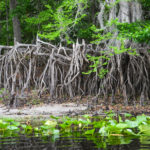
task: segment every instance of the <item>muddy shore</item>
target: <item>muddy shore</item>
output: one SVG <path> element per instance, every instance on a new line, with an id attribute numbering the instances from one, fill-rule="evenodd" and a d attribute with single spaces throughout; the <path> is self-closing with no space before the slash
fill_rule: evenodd
<path id="1" fill-rule="evenodd" d="M 66 103 L 62 104 L 47 104 L 32 106 L 31 108 L 29 107 L 15 108 L 8 110 L 5 106 L 1 104 L 0 107 L 0 118 L 7 117 L 11 118 L 15 118 L 32 117 L 39 117 L 37 116 L 49 117 L 51 115 L 57 116 L 66 115 L 70 113 L 74 113 L 84 111 L 87 109 L 87 106 L 86 106 L 82 104 L 81 103 L 78 107 L 76 103 L 69 103 L 65 104 Z"/>

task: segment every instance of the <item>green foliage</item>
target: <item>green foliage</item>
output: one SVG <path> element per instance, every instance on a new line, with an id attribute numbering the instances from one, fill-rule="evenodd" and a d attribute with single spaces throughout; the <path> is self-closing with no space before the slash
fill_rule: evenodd
<path id="1" fill-rule="evenodd" d="M 77 38 L 84 39 L 88 42 L 95 44 L 99 44 L 101 41 L 106 40 L 111 38 L 113 33 L 109 32 L 106 32 L 98 27 L 96 27 L 96 23 L 92 23 L 94 18 L 96 18 L 99 11 L 98 6 L 95 5 L 100 2 L 92 2 L 88 0 L 60 0 L 56 1 L 52 0 L 45 0 L 41 1 L 35 0 L 36 1 L 24 0 L 17 0 L 18 4 L 15 10 L 9 13 L 8 20 L 8 28 L 6 22 L 6 8 L 9 9 L 9 3 L 6 4 L 6 1 L 2 0 L 0 3 L 0 24 L 1 30 L 0 43 L 6 44 L 6 39 L 9 40 L 9 43 L 12 44 L 13 38 L 12 17 L 16 15 L 19 17 L 21 23 L 22 33 L 23 42 L 30 42 L 36 37 L 37 31 L 41 37 L 45 39 L 48 39 L 55 42 L 56 44 L 61 41 L 68 44 L 74 42 Z M 148 21 L 143 22 L 138 22 L 130 24 L 126 23 L 120 23 L 114 22 L 116 23 L 122 37 L 125 37 L 136 41 L 142 43 L 144 42 L 149 43 L 149 37 L 150 39 L 149 30 L 150 26 Z M 149 0 L 139 0 L 142 4 L 144 10 L 149 12 Z M 106 12 L 110 10 L 114 5 L 118 4 L 120 0 L 118 0 L 106 6 Z M 94 8 L 94 16 L 90 11 Z"/>
<path id="2" fill-rule="evenodd" d="M 120 36 L 123 36 L 130 39 L 131 40 L 133 40 L 139 43 L 143 43 L 150 44 L 149 42 L 150 40 L 150 22 L 148 21 L 144 21 L 146 22 L 137 22 L 129 24 L 125 23 L 119 23 L 117 26 L 120 32 Z"/>
<path id="3" fill-rule="evenodd" d="M 92 35 L 92 39 L 91 43 L 94 44 L 99 44 L 103 41 L 104 41 L 108 40 L 112 38 L 112 33 L 110 32 L 108 32 L 104 34 L 104 29 L 100 29 L 98 28 L 94 25 L 92 25 L 91 28 L 90 28 L 93 33 Z"/>
<path id="4" fill-rule="evenodd" d="M 150 21 L 139 21 L 131 23 L 122 23 L 118 22 L 118 18 L 114 19 L 116 20 L 111 20 L 107 25 L 109 26 L 116 25 L 116 26 L 119 31 L 118 38 L 126 38 L 132 41 L 132 40 L 139 43 L 143 43 L 150 44 L 149 42 L 150 40 Z"/>
<path id="5" fill-rule="evenodd" d="M 1 1 L 0 4 L 0 12 L 1 12 L 5 11 L 6 5 L 4 1 Z"/>
<path id="6" fill-rule="evenodd" d="M 6 137 L 13 136 L 17 136 L 20 130 L 19 126 L 21 124 L 11 119 L 6 119 L 2 120 L 1 118 L 0 123 L 0 137 Z"/>
<path id="7" fill-rule="evenodd" d="M 111 49 L 113 49 L 114 54 L 118 55 L 117 54 L 127 53 L 131 55 L 135 55 L 134 56 L 139 54 L 136 53 L 136 49 L 132 49 L 130 46 L 130 48 L 126 48 L 124 44 L 124 40 L 120 38 L 121 45 L 120 48 L 119 48 L 115 46 L 110 46 Z M 110 54 L 111 56 L 111 53 Z M 113 55 L 113 54 L 112 53 L 112 55 Z"/>
<path id="8" fill-rule="evenodd" d="M 86 15 L 84 12 L 84 11 L 87 7 L 87 0 L 74 0 L 72 1 L 68 0 L 64 0 L 60 3 L 55 5 L 55 9 L 53 9 L 51 5 L 48 4 L 44 6 L 48 9 L 40 12 L 37 17 L 26 18 L 26 22 L 30 23 L 31 24 L 42 24 L 42 27 L 40 31 L 39 30 L 39 35 L 40 37 L 48 39 L 52 41 L 66 41 L 68 44 L 72 42 L 74 34 L 72 37 L 72 32 L 75 28 Z"/>
<path id="9" fill-rule="evenodd" d="M 43 124 L 45 125 L 40 126 L 40 130 L 39 128 L 36 128 L 36 132 L 40 131 L 38 132 L 40 133 L 44 136 L 53 135 L 59 135 L 59 130 L 55 128 L 57 124 L 57 122 L 56 121 L 52 121 L 48 120 Z"/>
<path id="10" fill-rule="evenodd" d="M 108 61 L 110 58 L 106 55 L 96 56 L 92 56 L 88 54 L 87 55 L 88 60 L 92 62 L 92 65 L 88 66 L 91 68 L 88 72 L 81 72 L 84 74 L 89 74 L 93 72 L 96 72 L 99 77 L 102 78 L 108 73 L 108 70 L 106 69 L 105 68 L 106 65 L 107 67 Z"/>
<path id="11" fill-rule="evenodd" d="M 90 43 L 93 35 L 93 32 L 91 28 L 93 25 L 91 23 L 87 24 L 87 22 L 85 18 L 87 17 L 83 18 L 81 22 L 75 25 L 77 26 L 75 27 L 73 32 L 72 33 L 73 36 L 70 36 L 74 39 L 73 40 L 77 38 L 80 39 L 85 39 L 87 43 Z"/>
<path id="12" fill-rule="evenodd" d="M 86 42 L 98 45 L 103 45 L 103 43 L 108 41 L 113 38 L 113 35 L 118 29 L 119 33 L 117 38 L 121 43 L 121 48 L 116 47 L 113 45 L 109 45 L 108 47 L 114 50 L 114 53 L 107 51 L 106 53 L 100 52 L 99 56 L 94 56 L 86 55 L 91 63 L 89 72 L 84 72 L 84 74 L 96 73 L 101 78 L 105 77 L 108 72 L 107 66 L 112 55 L 116 54 L 119 55 L 125 52 L 131 55 L 137 55 L 136 50 L 129 48 L 125 47 L 122 39 L 126 38 L 132 41 L 135 41 L 139 43 L 143 43 L 150 44 L 150 24 L 148 15 L 145 13 L 145 21 L 139 21 L 132 23 L 120 23 L 117 18 L 108 22 L 105 19 L 104 22 L 107 30 L 101 29 L 100 30 L 93 18 L 96 18 L 99 11 L 99 7 L 94 4 L 95 2 L 87 0 L 57 0 L 59 1 L 51 0 L 45 0 L 41 1 L 37 0 L 33 1 L 29 0 L 17 0 L 18 4 L 15 10 L 9 13 L 7 21 L 6 18 L 6 8 L 9 9 L 9 2 L 7 5 L 6 1 L 2 0 L 0 3 L 0 43 L 5 45 L 7 44 L 11 45 L 13 42 L 13 38 L 12 17 L 16 15 L 19 17 L 21 23 L 22 33 L 22 37 L 24 43 L 34 42 L 37 32 L 39 36 L 45 40 L 49 40 L 55 44 L 61 42 L 66 45 L 72 43 L 77 39 L 85 39 Z M 142 3 L 143 11 L 148 12 L 150 9 L 150 5 L 149 0 L 138 0 Z M 115 2 L 108 5 L 106 5 L 105 12 L 108 13 L 114 6 L 120 2 L 120 0 L 116 0 Z M 108 32 L 110 26 L 115 26 L 114 31 Z M 9 43 L 5 42 L 9 39 Z M 96 0 L 97 4 L 100 2 Z M 94 16 L 92 13 L 95 13 Z M 91 9 L 93 12 L 91 13 Z"/>
<path id="13" fill-rule="evenodd" d="M 93 72 L 97 73 L 97 74 L 100 78 L 100 79 L 104 78 L 104 76 L 110 71 L 107 68 L 107 66 L 111 57 L 111 56 L 115 55 L 119 55 L 123 53 L 128 53 L 130 55 L 139 55 L 136 53 L 136 49 L 128 48 L 125 47 L 124 40 L 123 38 L 118 38 L 118 42 L 120 39 L 121 46 L 119 48 L 116 46 L 109 46 L 109 48 L 113 50 L 112 52 L 106 51 L 100 51 L 100 56 L 92 56 L 88 54 L 87 53 L 87 58 L 91 63 L 92 61 L 92 65 L 88 66 L 91 68 L 88 72 L 81 72 L 84 74 L 89 74 Z M 99 40 L 99 37 L 98 38 Z"/>
<path id="14" fill-rule="evenodd" d="M 149 0 L 139 0 L 140 4 L 141 2 L 144 9 L 145 10 L 147 11 L 150 10 L 150 4 Z"/>
<path id="15" fill-rule="evenodd" d="M 57 134 L 66 132 L 72 132 L 71 128 L 76 129 L 81 128 L 83 132 L 84 135 L 88 135 L 88 134 L 92 135 L 97 131 L 94 129 L 99 129 L 98 133 L 102 136 L 117 136 L 117 134 L 124 135 L 140 136 L 142 134 L 148 134 L 149 136 L 149 131 L 148 133 L 145 131 L 149 130 L 150 121 L 150 117 L 143 115 L 135 117 L 137 118 L 126 119 L 124 122 L 121 116 L 119 116 L 119 123 L 115 118 L 115 114 L 112 112 L 106 114 L 108 115 L 104 118 L 97 118 L 96 121 L 91 122 L 90 118 L 91 117 L 87 115 L 82 117 L 78 119 L 66 117 L 57 119 L 59 118 L 58 117 L 54 118 L 53 116 L 54 120 L 48 120 L 44 122 L 44 124 L 39 127 L 33 127 L 30 125 L 25 124 L 21 124 L 17 122 L 12 119 L 8 119 L 0 120 L 0 128 L 2 132 L 0 133 L 2 134 L 6 131 L 20 131 L 20 127 L 21 127 L 24 134 L 29 132 L 30 131 L 34 131 L 39 133 L 43 135 Z M 129 114 L 125 114 L 125 116 L 132 116 Z M 89 130 L 85 130 L 85 128 L 87 129 Z"/>
<path id="16" fill-rule="evenodd" d="M 148 43 L 150 40 L 149 28 L 150 26 L 148 22 L 144 24 L 145 23 L 138 23 L 138 22 L 130 24 L 128 23 L 119 23 L 117 18 L 113 20 L 112 20 L 106 24 L 108 28 L 113 26 L 114 25 L 119 29 L 119 33 L 117 37 L 113 37 L 113 35 L 116 31 L 116 29 L 113 30 L 115 31 L 110 32 L 106 32 L 102 29 L 98 29 L 95 25 L 92 25 L 90 28 L 92 32 L 92 39 L 91 43 L 96 44 L 98 45 L 107 41 L 113 38 L 119 42 L 121 43 L 120 47 L 109 45 L 107 46 L 111 49 L 103 51 L 101 49 L 100 54 L 100 56 L 93 56 L 87 55 L 88 60 L 92 62 L 92 65 L 88 66 L 93 69 L 91 69 L 87 72 L 83 72 L 83 74 L 89 74 L 93 72 L 96 72 L 101 79 L 104 78 L 104 77 L 108 72 L 107 66 L 112 55 L 119 55 L 123 53 L 127 53 L 130 55 L 139 55 L 136 53 L 136 49 L 132 49 L 131 47 L 127 48 L 125 46 L 125 40 L 128 39 L 133 40 L 140 43 Z M 143 25 L 146 28 L 142 28 Z M 112 50 L 111 52 L 109 51 Z"/>
<path id="17" fill-rule="evenodd" d="M 145 135 L 150 136 L 150 126 L 146 124 L 143 124 L 139 126 L 140 133 Z"/>

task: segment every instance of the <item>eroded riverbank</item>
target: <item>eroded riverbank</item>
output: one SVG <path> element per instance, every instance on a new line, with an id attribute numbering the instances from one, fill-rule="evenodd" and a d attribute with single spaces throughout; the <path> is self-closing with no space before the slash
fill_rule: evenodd
<path id="1" fill-rule="evenodd" d="M 30 107 L 14 108 L 9 110 L 4 106 L 1 103 L 0 108 L 0 116 L 1 118 L 4 117 L 18 118 L 23 117 L 33 117 L 44 116 L 44 117 L 52 115 L 58 116 L 62 115 L 66 115 L 70 113 L 77 113 L 83 111 L 85 111 L 87 108 L 88 107 L 82 104 L 81 103 L 78 107 L 76 103 L 65 103 L 61 104 L 45 104 L 32 106 L 30 109 Z"/>

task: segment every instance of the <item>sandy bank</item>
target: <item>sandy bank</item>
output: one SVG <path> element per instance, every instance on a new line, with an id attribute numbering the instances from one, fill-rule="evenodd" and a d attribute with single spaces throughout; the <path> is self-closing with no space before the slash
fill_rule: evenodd
<path id="1" fill-rule="evenodd" d="M 58 116 L 63 115 L 69 114 L 67 113 L 72 112 L 77 112 L 81 111 L 86 110 L 87 107 L 81 104 L 78 107 L 77 104 L 73 103 L 68 103 L 66 104 L 47 104 L 46 106 L 46 104 L 35 106 L 30 107 L 32 108 L 27 107 L 11 109 L 8 111 L 9 110 L 4 107 L 5 106 L 0 105 L 0 115 L 1 119 L 3 117 L 10 117 L 12 118 L 21 117 L 19 118 L 24 117 L 33 117 L 44 116 L 44 117 L 52 115 Z"/>

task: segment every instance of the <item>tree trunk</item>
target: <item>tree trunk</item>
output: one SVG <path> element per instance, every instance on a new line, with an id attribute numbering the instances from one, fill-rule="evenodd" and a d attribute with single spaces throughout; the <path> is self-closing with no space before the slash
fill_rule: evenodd
<path id="1" fill-rule="evenodd" d="M 9 37 L 8 33 L 9 29 L 9 17 L 8 19 L 9 15 L 8 2 L 8 0 L 5 0 L 6 6 L 6 29 L 7 33 L 6 40 L 7 45 L 9 45 Z"/>
<path id="2" fill-rule="evenodd" d="M 13 27 L 14 37 L 14 44 L 17 42 L 21 42 L 21 32 L 20 21 L 17 15 L 15 14 L 12 19 L 13 23 Z M 10 0 L 10 8 L 11 12 L 16 8 L 17 4 L 17 0 Z"/>
<path id="3" fill-rule="evenodd" d="M 149 81 L 147 77 L 148 75 L 143 71 L 140 75 L 139 73 L 139 69 L 137 69 L 138 64 L 142 58 L 141 56 L 137 57 L 129 55 L 128 53 L 124 53 L 116 54 L 115 53 L 114 50 L 109 48 L 110 46 L 114 46 L 118 48 L 119 50 L 121 47 L 121 42 L 117 39 L 118 33 L 118 29 L 117 31 L 116 25 L 113 25 L 108 28 L 106 24 L 103 23 L 105 22 L 114 20 L 117 18 L 120 23 L 132 23 L 137 21 L 141 21 L 143 19 L 143 15 L 141 3 L 135 0 L 136 1 L 122 1 L 118 2 L 115 0 L 108 0 L 106 1 L 100 0 L 100 11 L 98 15 L 98 20 L 101 28 L 106 29 L 105 33 L 104 34 L 108 32 L 114 33 L 113 38 L 107 41 L 105 45 L 107 45 L 105 49 L 110 51 L 110 52 L 115 54 L 116 55 L 112 56 L 111 61 L 111 66 L 109 69 L 109 75 L 104 78 L 102 83 L 104 86 L 104 96 L 106 91 L 112 91 L 114 97 L 114 91 L 117 91 L 117 88 L 121 89 L 121 91 L 124 97 L 124 102 L 127 106 L 128 104 L 128 99 L 136 97 L 138 95 L 142 97 L 141 95 L 143 95 L 147 92 L 145 87 L 149 87 L 148 82 L 144 84 L 147 84 L 145 85 L 140 83 L 145 82 L 144 77 L 148 81 Z M 125 47 L 129 47 L 133 45 L 135 46 L 132 48 L 139 48 L 137 43 L 133 43 L 127 39 L 124 42 Z M 146 72 L 148 72 L 147 67 L 144 66 L 146 63 L 141 66 L 141 67 L 146 69 Z M 109 12 L 106 8 L 106 5 L 110 7 Z M 135 75 L 136 77 L 137 75 L 138 80 L 134 80 Z M 136 64 L 133 64 L 135 60 Z M 109 89 L 109 87 L 112 87 L 112 89 Z M 107 17 L 104 16 L 107 15 Z M 113 96 L 112 99 L 114 99 Z M 134 68 L 134 73 L 133 71 Z M 143 103 L 143 98 L 142 101 Z"/>

